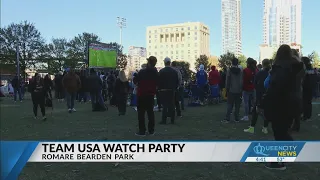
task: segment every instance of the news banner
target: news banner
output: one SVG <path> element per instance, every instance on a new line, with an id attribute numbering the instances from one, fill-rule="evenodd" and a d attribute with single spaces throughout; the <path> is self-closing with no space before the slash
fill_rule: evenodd
<path id="1" fill-rule="evenodd" d="M 275 141 L 248 142 L 234 141 L 155 141 L 127 141 L 83 142 L 52 142 L 20 141 L 1 141 L 1 168 L 2 172 L 12 172 L 19 173 L 27 162 L 61 162 L 65 163 L 70 162 L 159 162 L 320 162 L 320 141 L 291 141 L 287 142 Z"/>

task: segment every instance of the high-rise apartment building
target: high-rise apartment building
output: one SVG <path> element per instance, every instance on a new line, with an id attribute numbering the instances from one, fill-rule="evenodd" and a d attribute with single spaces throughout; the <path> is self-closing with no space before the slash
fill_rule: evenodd
<path id="1" fill-rule="evenodd" d="M 276 49 L 283 44 L 287 44 L 300 51 L 301 47 L 301 0 L 264 0 L 263 30 L 263 43 L 260 47 L 260 59 L 267 58 L 271 58 L 262 54 L 269 54 L 263 52 L 270 51 L 266 49 Z"/>
<path id="2" fill-rule="evenodd" d="M 190 63 L 190 67 L 193 71 L 196 67 L 194 67 L 195 61 L 201 55 L 210 55 L 209 48 L 210 35 L 208 26 L 205 25 L 199 22 L 186 22 L 188 23 L 175 24 L 156 26 L 147 27 L 146 37 L 147 51 L 148 56 L 156 56 L 158 59 L 157 67 L 163 67 L 164 65 L 162 60 L 166 57 L 179 61 L 185 61 Z"/>
<path id="3" fill-rule="evenodd" d="M 241 55 L 242 53 L 241 21 L 241 0 L 221 0 L 221 6 L 222 28 L 222 53 L 224 54 L 228 52 L 234 53 L 237 57 Z"/>
<path id="4" fill-rule="evenodd" d="M 128 52 L 128 59 L 129 59 L 127 68 L 133 71 L 140 69 L 142 64 L 146 63 L 147 54 L 146 53 L 146 48 L 142 47 L 130 46 Z"/>
<path id="5" fill-rule="evenodd" d="M 264 5 L 263 28 L 263 38 L 264 44 L 270 46 L 274 46 L 278 47 L 282 44 L 289 44 L 289 45 L 293 43 L 297 44 L 301 44 L 301 0 L 264 0 Z"/>

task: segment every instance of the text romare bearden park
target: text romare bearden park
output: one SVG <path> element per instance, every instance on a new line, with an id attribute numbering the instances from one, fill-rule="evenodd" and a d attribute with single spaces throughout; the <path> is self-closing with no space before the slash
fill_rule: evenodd
<path id="1" fill-rule="evenodd" d="M 43 160 L 75 160 L 73 159 L 82 160 L 134 160 L 134 153 L 182 153 L 185 146 L 185 144 L 181 143 L 149 143 L 145 144 L 141 143 L 131 143 L 133 144 L 125 143 L 113 143 L 115 144 L 109 143 L 77 143 L 73 144 L 67 143 L 42 143 L 43 152 L 42 157 Z M 126 153 L 124 154 L 111 154 L 113 153 Z M 77 153 L 77 157 L 72 153 Z M 95 152 L 97 154 L 91 154 Z"/>

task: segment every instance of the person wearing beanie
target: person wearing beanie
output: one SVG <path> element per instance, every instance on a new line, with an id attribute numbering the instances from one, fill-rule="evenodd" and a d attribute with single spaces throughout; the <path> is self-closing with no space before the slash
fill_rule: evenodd
<path id="1" fill-rule="evenodd" d="M 256 94 L 256 102 L 254 106 L 253 107 L 252 117 L 251 124 L 248 129 L 245 129 L 244 132 L 253 133 L 254 133 L 256 123 L 258 119 L 258 116 L 261 115 L 264 119 L 264 124 L 262 130 L 263 133 L 266 134 L 268 133 L 268 122 L 264 116 L 262 111 L 260 103 L 261 103 L 263 95 L 266 91 L 266 89 L 264 86 L 264 82 L 267 77 L 268 77 L 270 69 L 271 69 L 271 64 L 269 59 L 265 59 L 262 61 L 262 65 L 263 69 L 256 74 L 254 84 L 255 84 Z"/>
<path id="2" fill-rule="evenodd" d="M 164 63 L 165 67 L 160 70 L 159 73 L 159 87 L 158 85 L 159 93 L 160 97 L 163 108 L 162 113 L 162 120 L 159 124 L 166 124 L 166 123 L 168 116 L 171 120 L 171 123 L 174 124 L 175 118 L 175 94 L 180 84 L 179 83 L 179 79 L 177 71 L 171 67 L 171 59 L 167 57 L 164 59 Z"/>
<path id="3" fill-rule="evenodd" d="M 207 74 L 204 69 L 204 65 L 202 63 L 199 67 L 199 70 L 196 75 L 196 78 L 199 91 L 199 96 L 200 104 L 203 105 L 205 93 L 205 89 L 207 84 L 207 80 L 208 78 Z"/>
<path id="4" fill-rule="evenodd" d="M 137 77 L 134 77 L 133 81 L 137 86 L 137 106 L 139 126 L 139 131 L 135 134 L 138 136 L 145 136 L 146 134 L 145 117 L 145 113 L 147 113 L 148 119 L 149 120 L 148 125 L 148 131 L 149 135 L 154 135 L 155 131 L 155 125 L 154 104 L 154 97 L 156 93 L 158 84 L 159 82 L 159 77 L 158 72 L 155 66 L 157 62 L 157 58 L 153 56 L 150 56 L 147 60 L 148 62 L 146 68 L 140 70 L 136 76 Z"/>
<path id="5" fill-rule="evenodd" d="M 238 67 L 239 63 L 239 60 L 235 57 L 232 61 L 232 66 L 227 70 L 226 79 L 226 93 L 228 98 L 227 99 L 227 113 L 225 119 L 221 122 L 224 123 L 229 123 L 230 121 L 230 116 L 232 112 L 233 107 L 235 106 L 235 112 L 234 114 L 235 118 L 235 122 L 239 122 L 239 113 L 241 101 L 241 95 L 243 87 L 243 82 L 242 84 L 243 79 L 242 74 L 242 70 Z"/>

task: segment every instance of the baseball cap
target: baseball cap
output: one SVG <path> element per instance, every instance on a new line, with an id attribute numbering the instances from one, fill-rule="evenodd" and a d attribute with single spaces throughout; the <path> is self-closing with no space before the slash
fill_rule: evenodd
<path id="1" fill-rule="evenodd" d="M 165 63 L 170 62 L 171 62 L 171 59 L 168 57 L 167 56 L 164 60 Z"/>

